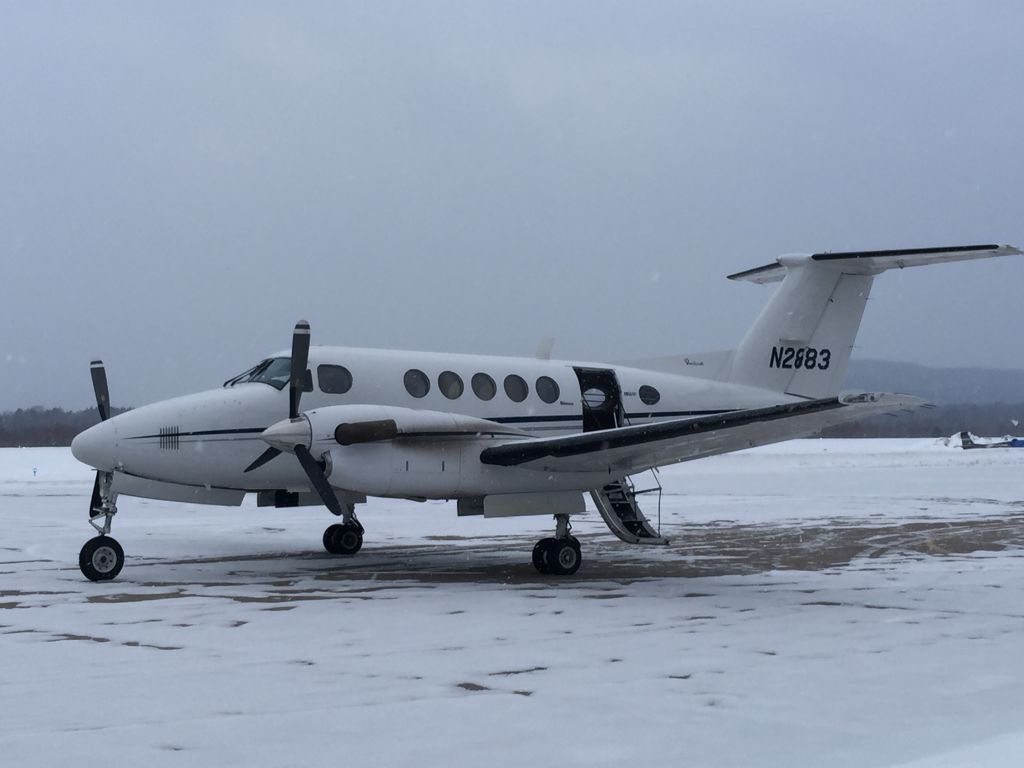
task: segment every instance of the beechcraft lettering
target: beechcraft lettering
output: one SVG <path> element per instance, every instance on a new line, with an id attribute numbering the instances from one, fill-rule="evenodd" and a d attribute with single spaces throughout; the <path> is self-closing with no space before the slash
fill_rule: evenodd
<path id="1" fill-rule="evenodd" d="M 460 516 L 546 516 L 554 519 L 554 533 L 532 547 L 532 563 L 542 574 L 569 575 L 582 565 L 581 543 L 571 534 L 571 518 L 584 513 L 587 494 L 613 534 L 631 544 L 656 545 L 667 542 L 641 511 L 632 477 L 662 466 L 815 434 L 822 429 L 871 415 L 913 408 L 922 402 L 908 395 L 876 394 L 840 395 L 843 378 L 874 277 L 889 269 L 1020 254 L 1011 246 L 977 246 L 783 256 L 766 266 L 731 275 L 731 280 L 781 284 L 736 349 L 720 353 L 678 355 L 626 363 L 551 360 L 549 341 L 535 359 L 311 346 L 309 323 L 296 324 L 290 349 L 273 354 L 214 390 L 160 402 L 112 416 L 103 363 L 93 362 L 92 376 L 101 422 L 73 439 L 73 455 L 96 470 L 88 521 L 100 534 L 85 543 L 78 559 L 83 574 L 91 580 L 111 580 L 123 569 L 124 551 L 110 533 L 120 495 L 202 504 L 239 505 L 251 493 L 259 506 L 324 505 L 338 520 L 324 531 L 322 545 L 331 555 L 352 556 L 362 548 L 365 529 L 356 509 L 371 497 L 452 500 Z"/>

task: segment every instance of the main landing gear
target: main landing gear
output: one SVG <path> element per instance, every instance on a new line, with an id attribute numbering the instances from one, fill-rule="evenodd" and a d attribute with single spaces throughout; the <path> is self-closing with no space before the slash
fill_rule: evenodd
<path id="1" fill-rule="evenodd" d="M 547 575 L 570 575 L 575 573 L 580 567 L 582 560 L 580 544 L 578 540 L 570 534 L 571 528 L 568 515 L 555 515 L 556 523 L 556 537 L 542 539 L 535 544 L 532 554 L 532 563 L 539 573 Z"/>
<path id="2" fill-rule="evenodd" d="M 116 513 L 116 496 L 111 489 L 112 473 L 98 470 L 91 499 L 89 523 L 101 534 L 86 542 L 80 551 L 79 565 L 82 572 L 90 581 L 104 581 L 114 579 L 120 572 L 124 564 L 125 556 L 122 547 L 113 537 L 109 536 L 113 518 Z"/>
<path id="3" fill-rule="evenodd" d="M 359 551 L 362 545 L 364 528 L 353 515 L 348 522 L 330 525 L 323 533 L 323 545 L 328 554 L 353 555 Z"/>

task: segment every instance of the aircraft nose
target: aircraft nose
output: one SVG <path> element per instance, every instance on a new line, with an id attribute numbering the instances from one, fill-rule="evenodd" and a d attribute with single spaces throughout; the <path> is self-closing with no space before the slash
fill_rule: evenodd
<path id="1" fill-rule="evenodd" d="M 115 463 L 116 435 L 111 421 L 107 420 L 87 429 L 76 436 L 73 440 L 71 446 L 72 453 L 76 459 L 83 463 L 102 471 L 113 471 Z"/>

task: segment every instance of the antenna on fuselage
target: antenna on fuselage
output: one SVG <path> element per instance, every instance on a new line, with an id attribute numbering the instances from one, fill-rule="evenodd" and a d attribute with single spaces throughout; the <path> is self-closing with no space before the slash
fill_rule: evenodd
<path id="1" fill-rule="evenodd" d="M 555 341 L 554 337 L 546 336 L 541 341 L 536 351 L 535 358 L 539 360 L 550 360 Z"/>

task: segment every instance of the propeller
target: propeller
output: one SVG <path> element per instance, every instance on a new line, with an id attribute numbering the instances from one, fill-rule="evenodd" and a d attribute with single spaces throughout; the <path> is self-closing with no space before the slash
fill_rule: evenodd
<path id="1" fill-rule="evenodd" d="M 329 510 L 336 516 L 343 516 L 344 512 L 319 463 L 313 457 L 308 448 L 302 445 L 296 445 L 294 449 L 297 458 L 315 490 Z"/>
<path id="2" fill-rule="evenodd" d="M 282 451 L 274 447 L 269 447 L 249 465 L 245 469 L 242 473 L 248 473 L 262 466 L 278 456 Z"/>
<path id="3" fill-rule="evenodd" d="M 310 340 L 310 327 L 308 322 L 300 321 L 295 326 L 292 341 L 291 367 L 289 385 L 289 413 L 288 422 L 281 422 L 268 428 L 264 434 L 265 439 L 273 439 L 283 446 L 288 442 L 293 443 L 288 447 L 279 448 L 272 445 L 243 471 L 249 472 L 265 464 L 278 456 L 286 449 L 294 453 L 314 489 L 326 507 L 336 516 L 345 516 L 345 512 L 329 483 L 322 466 L 313 456 L 307 446 L 300 442 L 296 442 L 303 433 L 298 420 L 302 418 L 299 409 L 307 369 Z M 311 437 L 307 431 L 306 436 L 311 443 Z"/>
<path id="4" fill-rule="evenodd" d="M 295 419 L 299 417 L 299 408 L 308 361 L 308 354 L 310 342 L 310 327 L 308 321 L 301 320 L 295 326 L 292 341 L 291 367 L 289 382 L 289 419 Z M 264 465 L 282 453 L 281 449 L 271 446 L 258 457 L 245 469 L 244 473 L 250 472 Z"/>
<path id="5" fill-rule="evenodd" d="M 290 400 L 289 419 L 296 419 L 299 415 L 299 407 L 308 361 L 308 355 L 310 343 L 310 327 L 308 321 L 300 321 L 295 326 L 292 341 L 290 388 Z"/>
<path id="6" fill-rule="evenodd" d="M 104 366 L 101 360 L 95 360 L 90 363 L 90 372 L 99 415 L 101 422 L 110 418 L 111 412 L 108 384 Z M 101 491 L 101 475 L 110 474 L 97 470 L 89 508 L 90 519 L 96 515 L 101 514 L 103 509 L 103 497 Z"/>
<path id="7" fill-rule="evenodd" d="M 107 420 L 110 416 L 110 407 L 109 392 L 105 370 L 104 366 L 101 360 L 93 360 L 90 365 L 90 371 L 99 414 L 101 422 Z"/>

